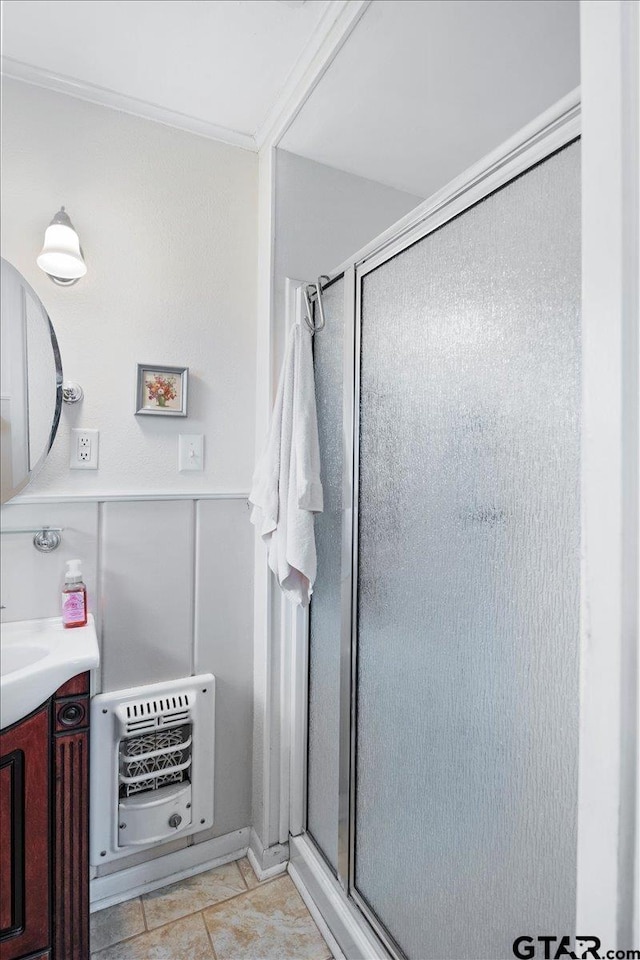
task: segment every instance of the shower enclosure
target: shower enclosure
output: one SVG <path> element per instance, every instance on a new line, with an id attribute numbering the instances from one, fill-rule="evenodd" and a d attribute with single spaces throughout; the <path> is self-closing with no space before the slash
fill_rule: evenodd
<path id="1" fill-rule="evenodd" d="M 326 327 L 313 338 L 325 507 L 316 524 L 319 571 L 309 615 L 306 836 L 386 952 L 413 960 L 504 960 L 518 935 L 573 934 L 575 927 L 580 567 L 580 147 L 575 109 L 569 109 L 537 134 L 436 198 L 421 218 L 335 272 L 324 294 Z"/>

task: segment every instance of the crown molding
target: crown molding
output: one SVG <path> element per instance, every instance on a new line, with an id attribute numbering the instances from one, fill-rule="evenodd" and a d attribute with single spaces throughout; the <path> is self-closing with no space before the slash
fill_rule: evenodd
<path id="1" fill-rule="evenodd" d="M 25 63 L 7 56 L 0 57 L 0 72 L 6 77 L 70 96 L 210 139 L 256 152 L 267 144 L 275 145 L 284 134 L 369 6 L 372 0 L 330 0 L 323 14 L 290 73 L 281 92 L 255 135 L 221 126 L 196 117 L 166 108 L 161 105 Z"/>
<path id="2" fill-rule="evenodd" d="M 110 108 L 141 118 L 153 121 L 210 139 L 256 152 L 257 148 L 255 137 L 247 133 L 231 129 L 140 99 L 116 92 L 116 91 L 39 68 L 3 55 L 0 59 L 0 70 L 3 76 L 71 96 L 78 99 Z"/>
<path id="3" fill-rule="evenodd" d="M 304 47 L 279 96 L 263 122 L 259 126 L 255 138 L 258 150 L 268 146 L 276 146 L 299 112 L 370 5 L 373 0 L 330 0 L 313 33 Z"/>

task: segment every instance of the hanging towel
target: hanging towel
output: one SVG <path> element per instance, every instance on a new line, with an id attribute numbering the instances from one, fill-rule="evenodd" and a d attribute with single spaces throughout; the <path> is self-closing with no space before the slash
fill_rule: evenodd
<path id="1" fill-rule="evenodd" d="M 297 322 L 291 329 L 278 387 L 267 444 L 255 471 L 249 500 L 253 506 L 251 519 L 268 547 L 268 563 L 285 595 L 294 603 L 305 606 L 309 603 L 316 575 L 316 555 L 313 514 L 323 510 L 323 494 L 320 476 L 320 462 L 311 339 L 311 333 Z"/>

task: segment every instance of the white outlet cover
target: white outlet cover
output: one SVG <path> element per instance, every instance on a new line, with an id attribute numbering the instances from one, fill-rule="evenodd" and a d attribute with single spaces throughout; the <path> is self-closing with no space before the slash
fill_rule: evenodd
<path id="1" fill-rule="evenodd" d="M 179 434 L 178 465 L 179 472 L 194 471 L 202 471 L 204 468 L 203 444 L 204 439 L 203 435 L 191 435 Z"/>
<path id="2" fill-rule="evenodd" d="M 94 429 L 72 429 L 71 433 L 70 456 L 70 469 L 75 469 L 94 470 L 98 469 L 99 453 L 99 431 Z"/>

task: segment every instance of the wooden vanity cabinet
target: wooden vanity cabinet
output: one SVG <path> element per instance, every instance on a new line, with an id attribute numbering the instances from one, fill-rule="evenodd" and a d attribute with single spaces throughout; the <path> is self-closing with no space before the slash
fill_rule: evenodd
<path id="1" fill-rule="evenodd" d="M 50 844 L 50 707 L 46 704 L 28 717 L 0 734 L 0 816 L 2 839 L 0 850 L 1 875 L 0 894 L 0 957 L 10 960 L 49 946 L 50 914 L 49 880 L 51 855 Z"/>
<path id="2" fill-rule="evenodd" d="M 89 803 L 88 763 L 89 739 L 89 676 L 87 672 L 65 683 L 52 698 L 28 716 L 0 733 L 0 960 L 86 960 L 89 956 Z"/>

